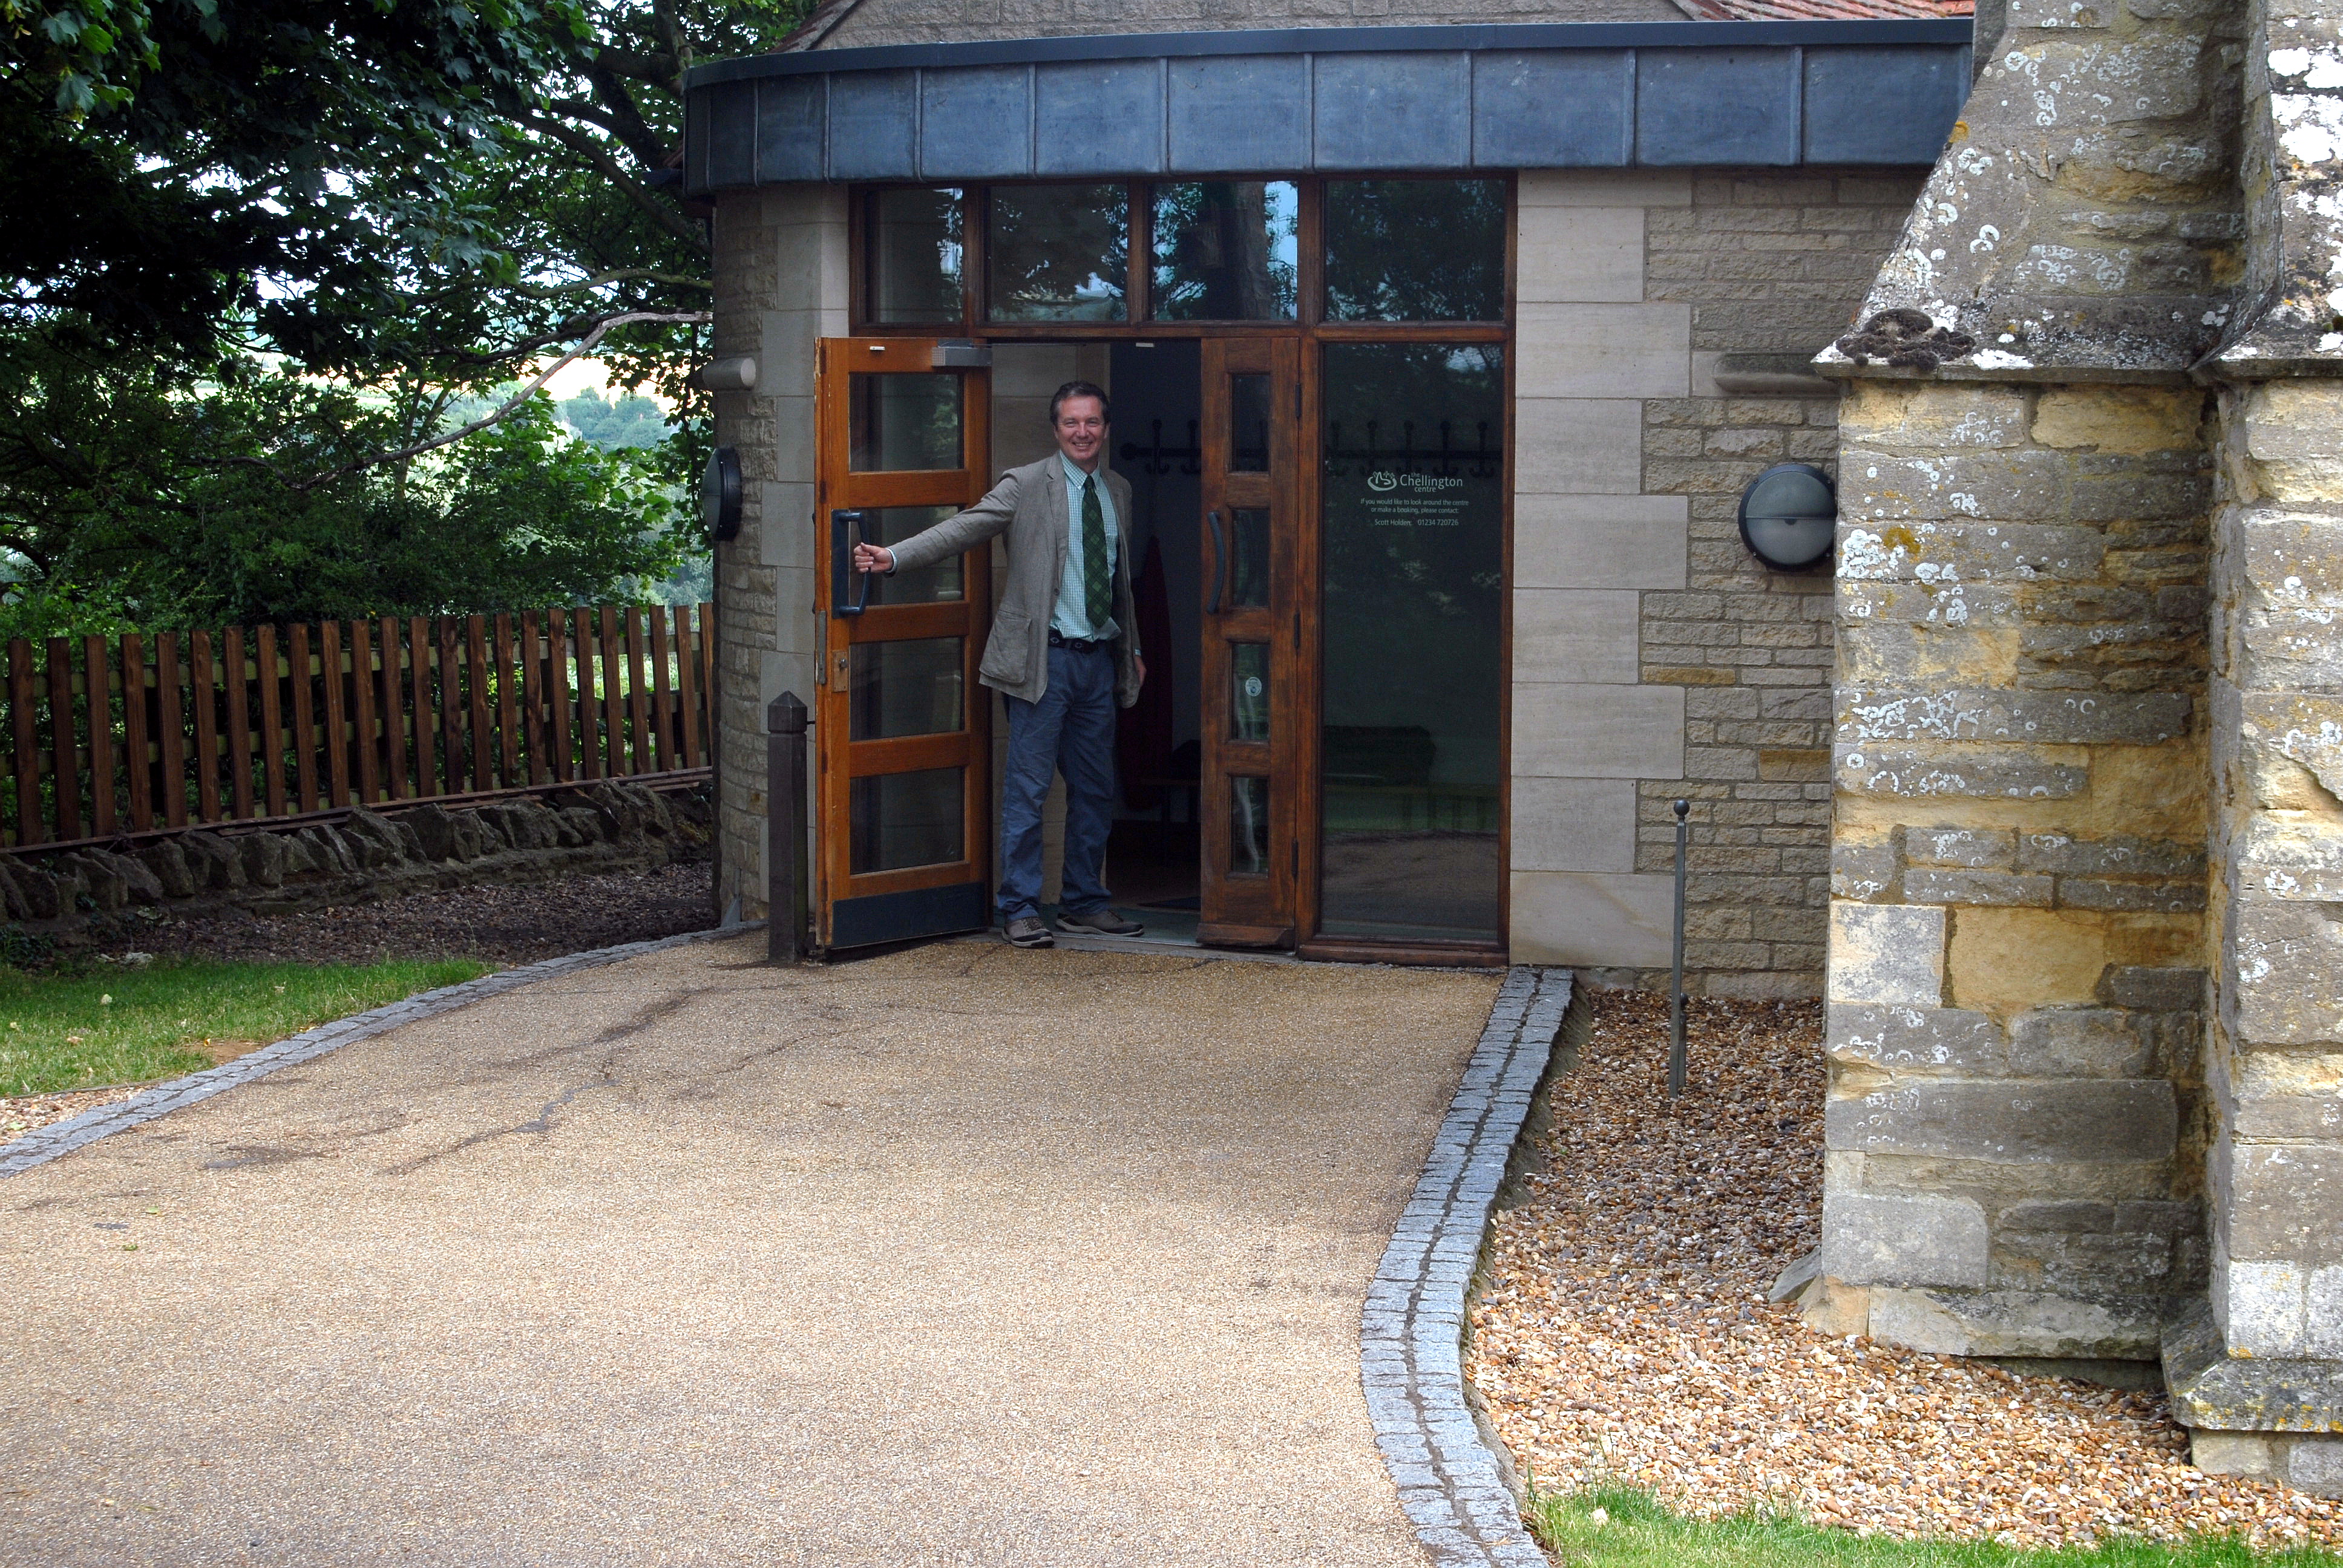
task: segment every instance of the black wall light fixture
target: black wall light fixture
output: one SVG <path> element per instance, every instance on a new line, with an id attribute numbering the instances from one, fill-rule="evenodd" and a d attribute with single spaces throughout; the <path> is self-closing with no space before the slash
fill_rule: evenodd
<path id="1" fill-rule="evenodd" d="M 1768 567 L 1782 570 L 1805 570 L 1826 559 L 1833 549 L 1836 508 L 1831 477 L 1822 469 L 1811 464 L 1785 463 L 1765 469 L 1744 489 L 1739 506 L 1739 531 L 1745 547 Z"/>
<path id="2" fill-rule="evenodd" d="M 736 447 L 719 447 L 713 450 L 703 473 L 700 488 L 703 518 L 713 540 L 729 541 L 736 538 L 740 530 L 743 492 L 740 462 Z"/>

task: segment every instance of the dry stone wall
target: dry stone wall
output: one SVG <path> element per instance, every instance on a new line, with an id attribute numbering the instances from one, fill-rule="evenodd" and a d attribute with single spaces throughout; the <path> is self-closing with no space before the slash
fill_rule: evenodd
<path id="1" fill-rule="evenodd" d="M 713 812 L 706 785 L 659 791 L 636 784 L 607 780 L 563 790 L 452 809 L 427 803 L 383 812 L 356 809 L 337 819 L 291 827 L 197 829 L 122 847 L 0 854 L 0 911 L 16 930 L 67 942 L 133 939 L 138 916 L 237 908 L 268 915 L 369 901 L 429 890 L 484 883 L 528 883 L 588 872 L 640 869 L 707 857 Z"/>

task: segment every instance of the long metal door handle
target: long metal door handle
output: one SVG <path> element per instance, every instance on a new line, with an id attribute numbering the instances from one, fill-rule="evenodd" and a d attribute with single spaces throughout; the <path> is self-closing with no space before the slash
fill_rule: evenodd
<path id="1" fill-rule="evenodd" d="M 870 574 L 855 572 L 852 553 L 860 542 L 864 513 L 858 509 L 841 508 L 831 511 L 832 607 L 836 617 L 859 616 L 867 609 Z M 852 585 L 852 596 L 850 599 L 850 577 L 860 579 Z"/>
<path id="2" fill-rule="evenodd" d="M 1212 563 L 1210 591 L 1206 611 L 1209 616 L 1219 614 L 1224 571 L 1224 547 L 1220 515 L 1216 509 L 1208 512 L 1212 543 Z"/>

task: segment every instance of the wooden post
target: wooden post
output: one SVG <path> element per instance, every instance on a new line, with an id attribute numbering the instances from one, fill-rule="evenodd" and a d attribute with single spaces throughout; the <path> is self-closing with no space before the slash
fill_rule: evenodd
<path id="1" fill-rule="evenodd" d="M 307 813 L 319 809 L 317 756 L 319 736 L 317 726 L 309 628 L 306 623 L 293 625 L 288 631 L 291 690 L 291 730 L 294 745 L 298 809 Z"/>
<path id="2" fill-rule="evenodd" d="M 16 789 L 17 844 L 21 847 L 39 842 L 45 837 L 40 804 L 36 703 L 33 648 L 26 638 L 15 638 L 9 642 L 9 688 Z"/>
<path id="3" fill-rule="evenodd" d="M 700 742 L 699 684 L 697 674 L 690 608 L 679 606 L 676 616 L 679 693 L 682 729 L 681 767 L 688 769 L 700 766 Z"/>
<path id="4" fill-rule="evenodd" d="M 261 749 L 263 757 L 263 798 L 267 816 L 286 815 L 287 801 L 285 779 L 285 741 L 282 693 L 277 629 L 272 624 L 256 628 L 256 651 L 261 715 Z"/>
<path id="5" fill-rule="evenodd" d="M 52 776 L 56 838 L 68 840 L 81 838 L 77 752 L 72 695 L 71 653 L 68 638 L 47 638 L 47 679 L 51 731 Z"/>
<path id="6" fill-rule="evenodd" d="M 327 619 L 319 627 L 327 748 L 327 805 L 338 808 L 352 804 L 349 742 L 341 622 Z"/>
<path id="7" fill-rule="evenodd" d="M 165 632 L 156 635 L 160 742 L 160 771 L 164 826 L 170 828 L 182 828 L 187 824 L 186 752 L 185 724 L 184 675 L 180 659 L 177 633 Z"/>
<path id="8" fill-rule="evenodd" d="M 466 617 L 464 654 L 468 668 L 467 681 L 468 709 L 471 734 L 471 765 L 470 788 L 475 790 L 491 789 L 497 786 L 492 758 L 495 741 L 489 716 L 488 684 L 489 676 L 484 617 L 475 614 Z"/>
<path id="9" fill-rule="evenodd" d="M 408 620 L 407 666 L 413 709 L 412 720 L 416 768 L 414 795 L 425 799 L 441 793 L 436 759 L 430 674 L 431 639 L 427 618 L 415 616 Z"/>
<path id="10" fill-rule="evenodd" d="M 237 819 L 250 819 L 256 814 L 252 770 L 252 741 L 249 719 L 249 683 L 242 628 L 226 628 L 223 638 L 226 679 L 227 740 L 233 815 Z"/>
<path id="11" fill-rule="evenodd" d="M 101 835 L 115 833 L 119 829 L 115 785 L 110 658 L 106 638 L 100 636 L 84 637 L 84 664 L 92 800 L 92 833 Z"/>
<path id="12" fill-rule="evenodd" d="M 793 692 L 784 691 L 769 705 L 767 712 L 769 832 L 767 850 L 769 960 L 775 963 L 794 964 L 804 959 L 806 944 L 806 804 L 808 709 Z"/>
<path id="13" fill-rule="evenodd" d="M 590 780 L 603 777 L 596 719 L 596 681 L 591 613 L 582 607 L 571 612 L 578 691 L 576 699 L 579 746 L 578 777 Z"/>
<path id="14" fill-rule="evenodd" d="M 197 788 L 197 820 L 207 824 L 222 819 L 221 808 L 216 671 L 211 632 L 199 628 L 193 633 L 191 649 Z"/>
<path id="15" fill-rule="evenodd" d="M 608 777 L 616 779 L 628 773 L 626 724 L 623 704 L 622 650 L 615 606 L 604 606 L 599 608 L 598 648 L 604 707 L 605 747 Z"/>
<path id="16" fill-rule="evenodd" d="M 125 633 L 120 640 L 128 814 L 131 829 L 145 831 L 154 826 L 152 763 L 149 757 L 148 710 L 144 639 L 138 633 Z"/>
<path id="17" fill-rule="evenodd" d="M 519 765 L 519 729 L 517 690 L 519 680 L 519 662 L 516 656 L 513 618 L 509 614 L 498 613 L 494 621 L 495 653 L 494 670 L 497 696 L 500 770 L 499 784 L 508 789 L 527 782 Z"/>

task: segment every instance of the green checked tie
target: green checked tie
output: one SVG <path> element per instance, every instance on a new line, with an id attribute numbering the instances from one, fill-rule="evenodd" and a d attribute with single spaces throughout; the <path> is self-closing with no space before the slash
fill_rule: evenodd
<path id="1" fill-rule="evenodd" d="M 1111 578 L 1104 517 L 1095 475 L 1084 478 L 1082 504 L 1082 536 L 1084 564 L 1085 608 L 1092 634 L 1101 632 L 1112 616 Z"/>

